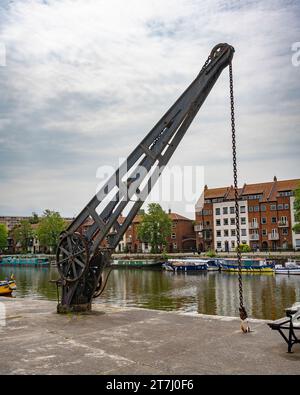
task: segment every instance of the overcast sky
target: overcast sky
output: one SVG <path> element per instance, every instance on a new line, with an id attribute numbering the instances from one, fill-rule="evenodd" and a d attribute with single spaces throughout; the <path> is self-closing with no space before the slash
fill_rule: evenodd
<path id="1" fill-rule="evenodd" d="M 239 184 L 271 181 L 275 174 L 278 179 L 300 178 L 300 67 L 292 64 L 292 45 L 300 40 L 300 0 L 229 1 L 221 0 L 50 0 L 10 1 L 0 0 L 0 45 L 2 60 L 0 71 L 0 215 L 29 215 L 33 211 L 40 213 L 47 208 L 59 211 L 65 216 L 75 216 L 95 194 L 98 181 L 96 177 L 97 168 L 104 165 L 118 165 L 120 156 L 124 158 L 129 154 L 197 75 L 213 46 L 223 41 L 234 46 L 236 51 L 233 61 L 236 105 L 239 173 Z M 210 187 L 218 187 L 232 184 L 232 171 L 228 68 L 222 74 L 170 162 L 170 166 L 204 166 L 204 182 Z M 193 218 L 193 213 L 187 211 L 186 202 L 164 202 L 162 206 Z M 200 177 L 194 181 L 195 202 L 200 195 L 203 183 Z M 7 57 L 3 63 L 4 49 Z"/>

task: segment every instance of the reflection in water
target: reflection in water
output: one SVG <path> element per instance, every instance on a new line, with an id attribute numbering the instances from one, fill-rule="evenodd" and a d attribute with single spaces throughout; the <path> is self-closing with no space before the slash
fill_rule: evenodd
<path id="1" fill-rule="evenodd" d="M 107 286 L 101 297 L 95 300 L 96 303 L 103 303 L 163 310 L 174 310 L 216 315 L 237 316 L 239 303 L 238 294 L 238 278 L 237 274 L 212 272 L 206 273 L 175 273 L 156 270 L 126 269 L 114 269 L 110 275 Z M 284 315 L 284 309 L 300 299 L 300 276 L 291 276 L 267 274 L 243 274 L 244 301 L 249 316 L 255 318 L 276 319 Z M 16 278 L 18 288 L 14 295 L 18 297 L 31 297 L 37 299 L 57 300 L 56 286 L 48 281 L 59 278 L 55 267 L 47 268 L 17 267 L 0 267 L 0 279 L 4 279 L 13 272 Z"/>

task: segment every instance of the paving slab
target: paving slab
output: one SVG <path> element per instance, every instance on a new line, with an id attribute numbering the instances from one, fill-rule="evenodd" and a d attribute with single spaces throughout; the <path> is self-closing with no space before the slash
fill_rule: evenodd
<path id="1" fill-rule="evenodd" d="M 0 297 L 1 312 L 5 309 L 5 316 L 0 314 L 0 343 L 1 349 L 0 374 L 61 374 L 136 375 L 147 374 L 151 375 L 212 374 L 281 374 L 300 374 L 300 344 L 294 345 L 292 354 L 287 353 L 287 346 L 278 333 L 270 329 L 265 320 L 250 320 L 252 332 L 247 334 L 241 333 L 239 318 L 233 317 L 223 317 L 152 310 L 137 308 L 126 308 L 98 303 L 93 305 L 93 312 L 86 314 L 74 314 L 60 315 L 56 313 L 56 303 L 51 301 Z"/>

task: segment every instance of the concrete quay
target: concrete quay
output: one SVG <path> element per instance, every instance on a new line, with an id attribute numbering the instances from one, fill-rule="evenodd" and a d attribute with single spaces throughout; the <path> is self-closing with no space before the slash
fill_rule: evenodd
<path id="1" fill-rule="evenodd" d="M 1 347 L 0 374 L 39 374 L 52 374 L 143 375 L 220 374 L 224 375 L 239 374 L 269 375 L 278 374 L 300 374 L 300 344 L 295 344 L 292 355 L 287 353 L 287 347 L 279 333 L 271 330 L 264 320 L 250 320 L 252 332 L 247 334 L 241 334 L 239 318 L 222 317 L 183 313 L 158 311 L 136 308 L 126 308 L 94 303 L 92 313 L 77 315 L 73 314 L 61 315 L 56 314 L 56 303 L 51 301 L 7 298 L 0 297 L 0 306 L 2 313 L 6 310 L 6 315 L 0 315 L 0 343 Z"/>

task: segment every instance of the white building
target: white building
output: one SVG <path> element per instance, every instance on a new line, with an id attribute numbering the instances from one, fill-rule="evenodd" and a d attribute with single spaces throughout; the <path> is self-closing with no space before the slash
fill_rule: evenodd
<path id="1" fill-rule="evenodd" d="M 295 219 L 295 213 L 294 206 L 295 198 L 296 197 L 292 196 L 290 198 L 291 220 L 291 228 L 293 228 L 296 223 L 297 223 Z M 299 250 L 300 250 L 300 232 L 295 233 L 297 232 L 292 231 L 292 238 L 293 248 Z"/>
<path id="2" fill-rule="evenodd" d="M 235 205 L 234 201 L 227 201 L 223 202 L 213 203 L 214 237 L 214 246 L 215 250 L 220 251 L 235 251 L 237 245 L 236 240 L 236 224 Z M 249 244 L 249 235 L 248 214 L 247 216 L 248 208 L 248 201 L 239 201 L 240 229 L 240 244 Z"/>

